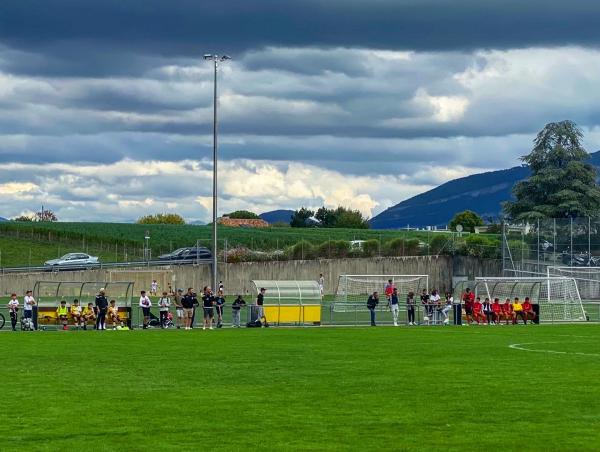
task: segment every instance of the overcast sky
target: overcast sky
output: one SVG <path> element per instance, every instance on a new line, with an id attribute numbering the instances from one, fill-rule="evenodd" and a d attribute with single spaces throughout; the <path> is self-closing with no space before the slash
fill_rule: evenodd
<path id="1" fill-rule="evenodd" d="M 168 0 L 3 0 L 0 4 L 0 216 L 12 217 L 45 207 L 55 210 L 61 220 L 131 221 L 147 213 L 178 212 L 189 220 L 209 220 L 212 170 L 212 67 L 201 59 L 204 53 L 225 52 L 234 58 L 220 68 L 220 214 L 239 208 L 262 212 L 272 209 L 346 205 L 372 216 L 398 202 L 454 178 L 478 172 L 519 165 L 518 157 L 529 152 L 534 135 L 548 122 L 572 118 L 584 129 L 588 151 L 600 150 L 600 1 L 497 0 Z"/>

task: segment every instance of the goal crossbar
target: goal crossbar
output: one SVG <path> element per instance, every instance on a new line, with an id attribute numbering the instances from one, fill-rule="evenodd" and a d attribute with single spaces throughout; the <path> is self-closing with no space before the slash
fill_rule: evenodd
<path id="1" fill-rule="evenodd" d="M 343 312 L 361 310 L 366 310 L 366 303 L 368 296 L 377 291 L 382 294 L 381 301 L 385 300 L 384 295 L 385 287 L 390 279 L 398 292 L 398 296 L 404 298 L 410 292 L 419 293 L 424 289 L 429 291 L 429 275 L 400 275 L 386 274 L 368 275 L 364 274 L 362 275 L 340 275 L 338 281 L 334 301 L 332 305 L 334 312 Z M 380 306 L 385 306 L 385 303 L 380 303 Z"/>

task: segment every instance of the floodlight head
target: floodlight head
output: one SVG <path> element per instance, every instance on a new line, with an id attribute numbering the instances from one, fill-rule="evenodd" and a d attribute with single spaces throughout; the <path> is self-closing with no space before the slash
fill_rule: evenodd
<path id="1" fill-rule="evenodd" d="M 214 58 L 215 57 L 211 54 L 204 54 L 203 58 L 206 60 L 209 60 Z"/>
<path id="2" fill-rule="evenodd" d="M 227 60 L 231 60 L 231 57 L 227 55 L 222 55 L 224 56 L 221 56 L 220 60 L 223 61 Z"/>

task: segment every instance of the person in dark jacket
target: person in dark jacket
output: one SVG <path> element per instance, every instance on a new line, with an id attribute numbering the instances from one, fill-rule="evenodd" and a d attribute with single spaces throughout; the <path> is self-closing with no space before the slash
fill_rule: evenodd
<path id="1" fill-rule="evenodd" d="M 371 327 L 372 326 L 376 326 L 375 319 L 375 310 L 377 306 L 379 303 L 379 295 L 377 291 L 376 291 L 371 295 L 370 295 L 367 301 L 367 307 L 370 312 Z"/>
<path id="2" fill-rule="evenodd" d="M 96 323 L 95 329 L 100 330 L 106 330 L 106 316 L 108 308 L 108 300 L 105 295 L 105 290 L 101 289 L 95 299 L 95 305 L 97 310 L 97 314 Z"/>
<path id="3" fill-rule="evenodd" d="M 233 303 L 232 306 L 232 327 L 236 327 L 239 328 L 240 326 L 240 314 L 241 308 L 245 307 L 247 303 L 243 299 L 241 295 L 238 295 L 236 299 Z"/>
<path id="4" fill-rule="evenodd" d="M 184 311 L 184 328 L 189 331 L 192 327 L 194 312 L 195 307 L 199 305 L 196 295 L 193 291 L 193 288 L 188 288 L 187 292 L 181 299 L 181 304 Z"/>
<path id="5" fill-rule="evenodd" d="M 223 290 L 219 290 L 216 297 L 215 298 L 215 309 L 217 317 L 217 328 L 222 328 L 223 324 L 223 314 L 224 306 L 226 301 L 223 292 Z"/>
<path id="6" fill-rule="evenodd" d="M 413 326 L 415 325 L 415 298 L 414 291 L 413 293 L 412 291 L 408 293 L 406 301 L 407 317 L 408 321 L 408 325 Z"/>

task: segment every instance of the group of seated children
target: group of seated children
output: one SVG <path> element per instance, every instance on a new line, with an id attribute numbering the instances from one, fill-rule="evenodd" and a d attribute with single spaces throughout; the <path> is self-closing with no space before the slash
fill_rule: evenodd
<path id="1" fill-rule="evenodd" d="M 501 324 L 504 320 L 508 326 L 509 323 L 518 324 L 519 317 L 525 325 L 529 319 L 532 323 L 536 318 L 536 314 L 528 296 L 522 304 L 517 296 L 515 297 L 513 303 L 508 297 L 502 305 L 498 297 L 491 303 L 488 297 L 482 304 L 480 297 L 475 297 L 474 294 L 467 289 L 462 298 L 464 303 L 465 316 L 468 325 L 472 324 L 474 321 L 478 324 Z"/>
<path id="2" fill-rule="evenodd" d="M 65 300 L 62 300 L 56 310 L 57 318 L 63 326 L 62 330 L 68 330 L 69 315 L 72 318 L 74 326 L 78 327 L 82 327 L 85 331 L 89 322 L 96 322 L 98 319 L 96 309 L 92 303 L 88 303 L 86 308 L 81 308 L 79 300 L 75 299 L 70 307 L 68 307 Z M 112 324 L 114 330 L 119 326 L 123 326 L 123 323 L 119 315 L 118 308 L 115 300 L 111 300 L 109 305 L 107 315 Z M 95 324 L 95 329 L 99 326 Z"/>

